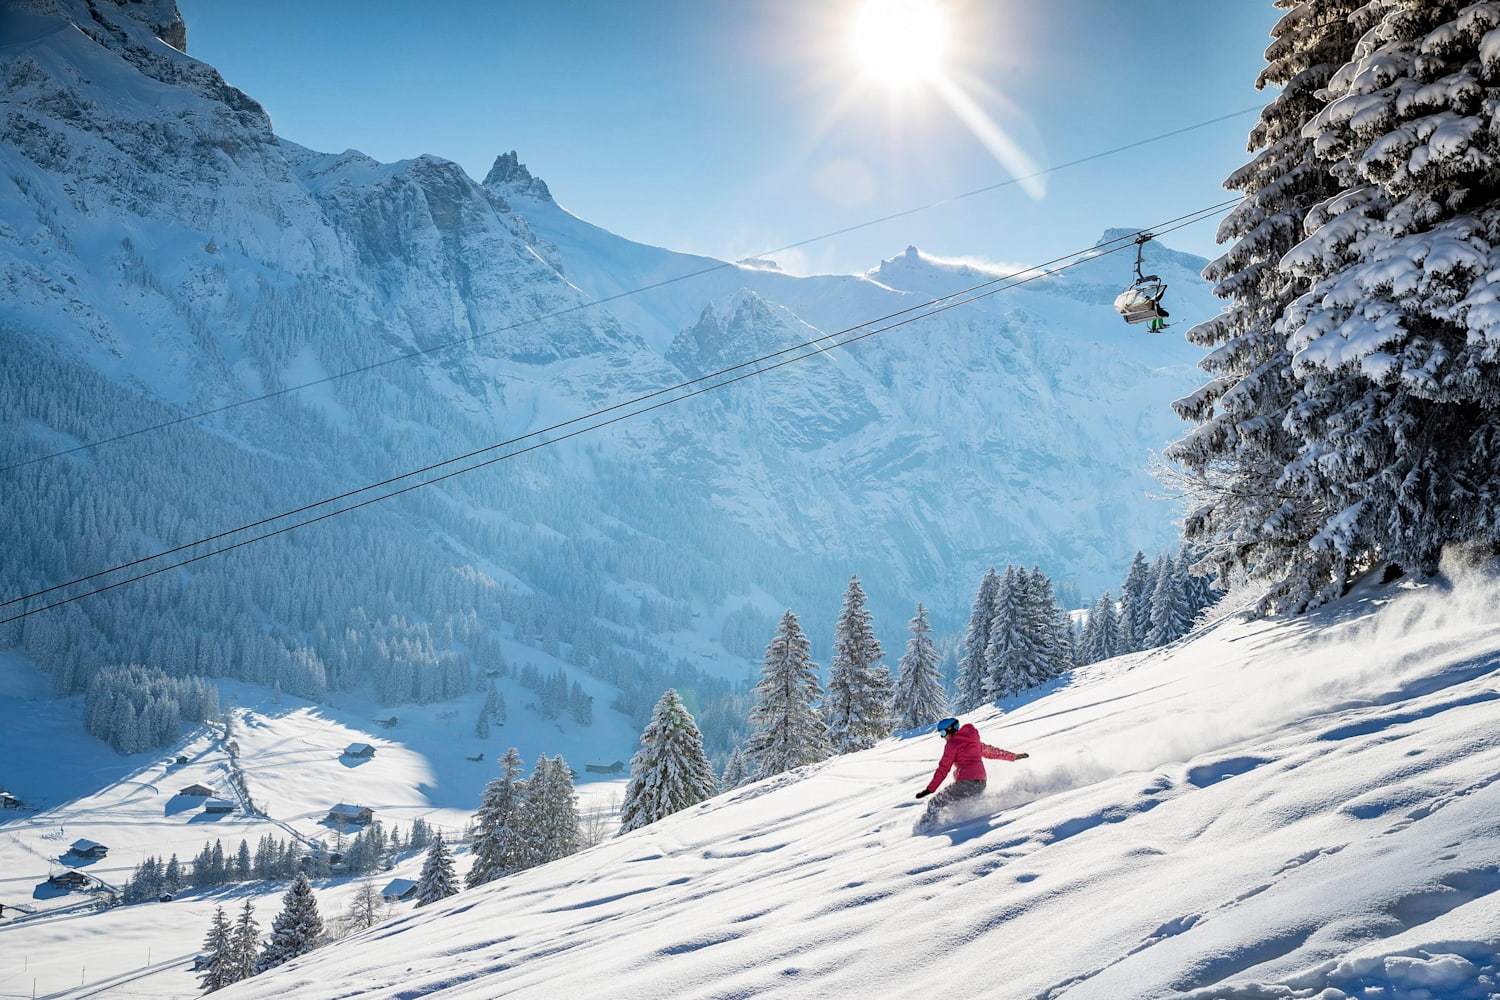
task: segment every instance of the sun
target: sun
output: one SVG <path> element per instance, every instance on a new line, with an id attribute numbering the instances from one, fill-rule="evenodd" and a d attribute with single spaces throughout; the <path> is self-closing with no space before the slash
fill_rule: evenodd
<path id="1" fill-rule="evenodd" d="M 852 37 L 853 54 L 864 74 L 871 79 L 896 88 L 906 88 L 938 80 L 944 76 L 948 45 L 948 24 L 944 11 L 935 0 L 865 0 L 855 16 Z"/>

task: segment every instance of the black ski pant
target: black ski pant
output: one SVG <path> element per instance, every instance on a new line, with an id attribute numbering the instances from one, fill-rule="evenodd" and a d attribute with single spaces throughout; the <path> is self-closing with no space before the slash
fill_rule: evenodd
<path id="1" fill-rule="evenodd" d="M 922 826 L 929 826 L 940 821 L 942 812 L 949 806 L 957 802 L 980 795 L 984 792 L 987 782 L 982 780 L 958 780 L 933 795 L 930 799 L 921 822 Z"/>

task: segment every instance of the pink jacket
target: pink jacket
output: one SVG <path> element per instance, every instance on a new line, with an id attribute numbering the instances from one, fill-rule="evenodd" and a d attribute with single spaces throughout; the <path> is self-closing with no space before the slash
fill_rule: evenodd
<path id="1" fill-rule="evenodd" d="M 1018 759 L 1018 755 L 983 743 L 976 728 L 971 724 L 964 724 L 953 736 L 947 739 L 943 754 L 932 779 L 927 788 L 928 792 L 936 791 L 953 767 L 957 766 L 956 781 L 983 780 L 987 778 L 983 758 L 1011 761 Z"/>

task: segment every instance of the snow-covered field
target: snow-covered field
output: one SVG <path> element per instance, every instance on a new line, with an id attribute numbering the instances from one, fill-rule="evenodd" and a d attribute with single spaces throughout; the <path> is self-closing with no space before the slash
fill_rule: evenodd
<path id="1" fill-rule="evenodd" d="M 580 772 L 586 762 L 628 756 L 629 744 L 614 713 L 587 729 L 546 720 L 526 709 L 522 689 L 505 690 L 513 705 L 509 721 L 482 741 L 471 732 L 478 700 L 384 710 L 347 698 L 336 708 L 315 706 L 247 685 L 225 684 L 247 788 L 266 819 L 246 815 L 242 807 L 226 817 L 203 814 L 202 799 L 177 794 L 185 786 L 200 783 L 229 798 L 236 797 L 228 780 L 229 757 L 216 729 L 203 728 L 168 750 L 125 756 L 84 732 L 75 701 L 50 698 L 46 678 L 13 655 L 0 669 L 0 709 L 10 721 L 0 732 L 0 786 L 21 796 L 28 809 L 0 812 L 0 954 L 0 997 L 42 995 L 83 987 L 81 996 L 104 987 L 109 995 L 196 996 L 196 980 L 183 970 L 198 948 L 215 905 L 236 906 L 250 896 L 267 928 L 285 885 L 250 883 L 182 894 L 173 901 L 93 911 L 94 894 L 45 888 L 48 874 L 72 866 L 118 889 L 144 856 L 177 853 L 185 865 L 208 840 L 221 839 L 231 853 L 243 837 L 253 846 L 263 834 L 334 843 L 339 831 L 323 823 L 329 807 L 339 801 L 370 805 L 382 821 L 406 829 L 419 816 L 454 837 L 467 823 L 504 747 L 517 744 L 529 765 L 537 753 L 564 753 Z M 345 877 L 318 883 L 318 899 L 327 918 L 342 913 L 359 882 Z M 607 807 L 622 792 L 623 778 L 580 784 L 580 809 Z M 90 838 L 109 847 L 108 857 L 93 862 L 61 857 L 78 838 Z M 422 858 L 414 856 L 372 877 L 378 889 L 395 876 L 414 878 Z M 357 762 L 341 757 L 341 748 L 357 740 L 377 747 L 374 759 Z M 134 976 L 167 963 L 147 984 Z M 373 720 L 397 716 L 389 730 Z M 466 759 L 483 751 L 484 761 Z"/>
<path id="2" fill-rule="evenodd" d="M 587 852 L 404 916 L 233 989 L 227 997 L 903 997 L 954 991 L 990 997 L 1320 997 L 1415 998 L 1492 996 L 1500 986 L 1500 623 L 1492 613 L 1500 590 L 1495 584 L 1370 589 L 1319 615 L 1283 623 L 1225 621 L 1166 651 L 1096 664 L 1043 696 L 975 717 L 987 740 L 1033 755 L 1023 763 L 994 766 L 983 804 L 936 835 L 914 835 L 918 790 L 939 750 L 931 734 L 896 739 L 798 774 L 753 784 Z"/>

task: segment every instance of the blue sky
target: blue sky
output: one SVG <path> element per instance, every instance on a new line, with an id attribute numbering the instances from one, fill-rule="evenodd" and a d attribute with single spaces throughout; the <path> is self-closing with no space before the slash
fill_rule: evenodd
<path id="1" fill-rule="evenodd" d="M 784 0 L 657 0 L 513 4 L 442 0 L 421 3 L 180 0 L 193 52 L 265 105 L 281 135 L 319 150 L 358 149 L 385 161 L 431 153 L 453 159 L 481 179 L 496 155 L 512 148 L 574 214 L 634 239 L 736 258 L 1004 178 L 1006 170 L 930 86 L 895 92 L 861 74 L 848 56 L 859 0 L 819 3 Z M 947 0 L 952 74 L 973 103 L 1042 166 L 1264 102 L 1252 85 L 1276 14 L 1268 0 Z M 808 247 L 783 261 L 797 270 L 860 271 L 912 244 L 939 255 L 1029 263 L 1091 243 L 1108 227 L 1149 224 L 1219 200 L 1223 176 L 1244 160 L 1250 116 L 1052 176 L 1038 199 L 1014 187 Z M 1212 222 L 1174 235 L 1174 245 L 1212 254 Z"/>

